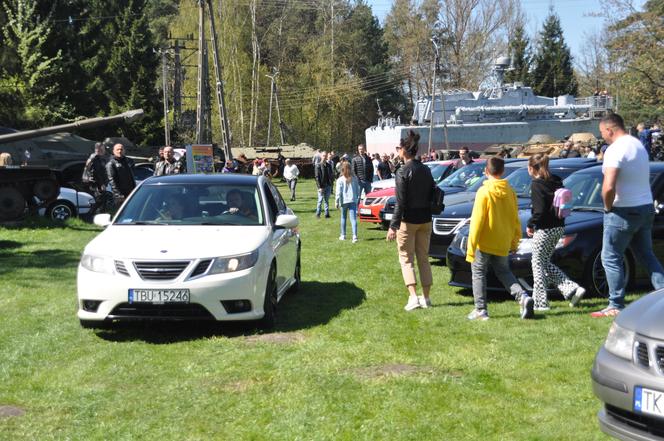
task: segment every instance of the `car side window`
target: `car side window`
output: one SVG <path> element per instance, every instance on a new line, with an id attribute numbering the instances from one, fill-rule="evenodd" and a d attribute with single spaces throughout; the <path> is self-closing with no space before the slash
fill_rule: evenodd
<path id="1" fill-rule="evenodd" d="M 264 186 L 264 191 L 268 204 L 267 211 L 269 212 L 269 216 L 273 223 L 274 223 L 279 212 L 279 208 L 275 200 L 270 186 L 266 183 Z"/>
<path id="2" fill-rule="evenodd" d="M 287 212 L 287 207 L 283 199 L 278 190 L 275 186 L 271 184 L 267 184 L 277 205 L 279 214 L 286 214 Z"/>

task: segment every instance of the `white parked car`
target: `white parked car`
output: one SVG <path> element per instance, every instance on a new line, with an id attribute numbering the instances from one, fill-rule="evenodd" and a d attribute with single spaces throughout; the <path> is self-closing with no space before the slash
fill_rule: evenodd
<path id="1" fill-rule="evenodd" d="M 78 269 L 78 317 L 83 327 L 106 327 L 116 321 L 142 319 L 177 320 L 259 320 L 259 325 L 268 328 L 274 326 L 277 303 L 288 290 L 298 290 L 300 282 L 300 238 L 297 228 L 299 220 L 287 206 L 276 188 L 262 176 L 216 174 L 212 175 L 175 175 L 151 178 L 140 184 L 119 210 L 112 222 L 108 214 L 95 215 L 95 223 L 107 228 L 85 247 Z"/>
<path id="2" fill-rule="evenodd" d="M 39 210 L 39 215 L 48 217 L 53 220 L 58 220 L 63 221 L 73 217 L 81 216 L 89 213 L 95 201 L 94 197 L 88 193 L 65 187 L 61 187 L 57 199 Z"/>

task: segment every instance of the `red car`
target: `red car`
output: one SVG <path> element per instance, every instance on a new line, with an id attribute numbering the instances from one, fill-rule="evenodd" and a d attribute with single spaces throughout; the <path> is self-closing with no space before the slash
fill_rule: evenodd
<path id="1" fill-rule="evenodd" d="M 391 187 L 375 191 L 368 194 L 359 204 L 359 217 L 361 222 L 382 223 L 384 227 L 388 227 L 389 221 L 384 221 L 381 218 L 381 211 L 383 210 L 386 203 L 389 198 L 395 195 L 395 188 Z"/>

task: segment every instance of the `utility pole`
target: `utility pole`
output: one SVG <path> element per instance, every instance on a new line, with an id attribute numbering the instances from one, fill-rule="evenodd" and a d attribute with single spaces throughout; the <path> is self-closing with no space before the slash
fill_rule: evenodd
<path id="1" fill-rule="evenodd" d="M 198 0 L 199 12 L 199 25 L 198 44 L 199 48 L 198 57 L 197 99 L 196 130 L 196 142 L 201 144 L 207 141 L 204 137 L 204 112 L 207 107 L 206 102 L 206 93 L 204 80 L 207 76 L 206 64 L 205 35 L 205 28 L 204 24 L 205 12 L 204 0 Z"/>
<path id="2" fill-rule="evenodd" d="M 334 33 L 334 4 L 335 0 L 331 0 L 331 82 L 333 86 L 335 81 L 334 76 L 334 52 L 335 48 Z"/>
<path id="3" fill-rule="evenodd" d="M 275 80 L 274 88 L 275 100 L 277 113 L 277 117 L 279 121 L 280 135 L 280 145 L 285 145 L 285 142 L 283 130 L 283 122 L 281 118 L 278 97 L 278 87 L 276 82 Z"/>
<path id="4" fill-rule="evenodd" d="M 271 89 L 270 96 L 269 113 L 268 126 L 266 146 L 270 147 L 271 135 L 272 112 L 273 104 L 273 99 L 275 91 L 275 79 L 279 72 L 275 68 L 272 75 L 267 75 L 265 76 L 271 79 Z"/>
<path id="5" fill-rule="evenodd" d="M 180 52 L 179 40 L 176 39 L 174 45 L 174 77 L 173 100 L 174 125 L 177 126 L 180 120 L 180 116 L 182 111 L 182 70 Z"/>
<path id="6" fill-rule="evenodd" d="M 233 159 L 231 148 L 230 137 L 227 115 L 225 104 L 222 73 L 219 59 L 218 48 L 214 18 L 212 7 L 212 0 L 207 0 L 210 11 L 210 18 L 211 34 L 213 49 L 213 59 L 215 70 L 217 106 L 219 115 L 222 140 L 222 145 L 225 155 L 226 160 L 230 160 Z"/>
<path id="7" fill-rule="evenodd" d="M 433 121 L 433 112 L 435 104 L 436 75 L 440 68 L 440 48 L 437 34 L 434 34 L 431 40 L 434 48 L 435 57 L 434 68 L 432 102 L 432 114 L 430 123 L 429 146 L 430 151 L 432 147 Z M 446 115 L 445 98 L 442 88 L 441 89 L 441 103 L 443 116 L 442 121 L 443 121 L 444 139 L 446 150 L 449 150 L 449 146 Z"/>
<path id="8" fill-rule="evenodd" d="M 165 146 L 170 146 L 170 136 L 169 119 L 168 115 L 169 111 L 168 102 L 168 77 L 167 56 L 167 52 L 164 48 L 159 52 L 161 52 L 162 60 L 162 78 L 163 100 L 164 123 L 165 139 Z"/>

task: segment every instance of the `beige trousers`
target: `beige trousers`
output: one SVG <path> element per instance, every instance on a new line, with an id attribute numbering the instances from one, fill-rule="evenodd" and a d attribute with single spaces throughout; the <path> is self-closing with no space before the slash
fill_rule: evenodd
<path id="1" fill-rule="evenodd" d="M 417 260 L 417 264 L 419 271 L 420 279 L 422 286 L 431 286 L 433 282 L 432 277 L 432 273 L 428 255 L 432 226 L 431 222 L 423 224 L 410 224 L 402 221 L 397 232 L 397 242 L 399 257 L 403 278 L 406 286 L 417 284 L 414 263 L 415 257 Z"/>

